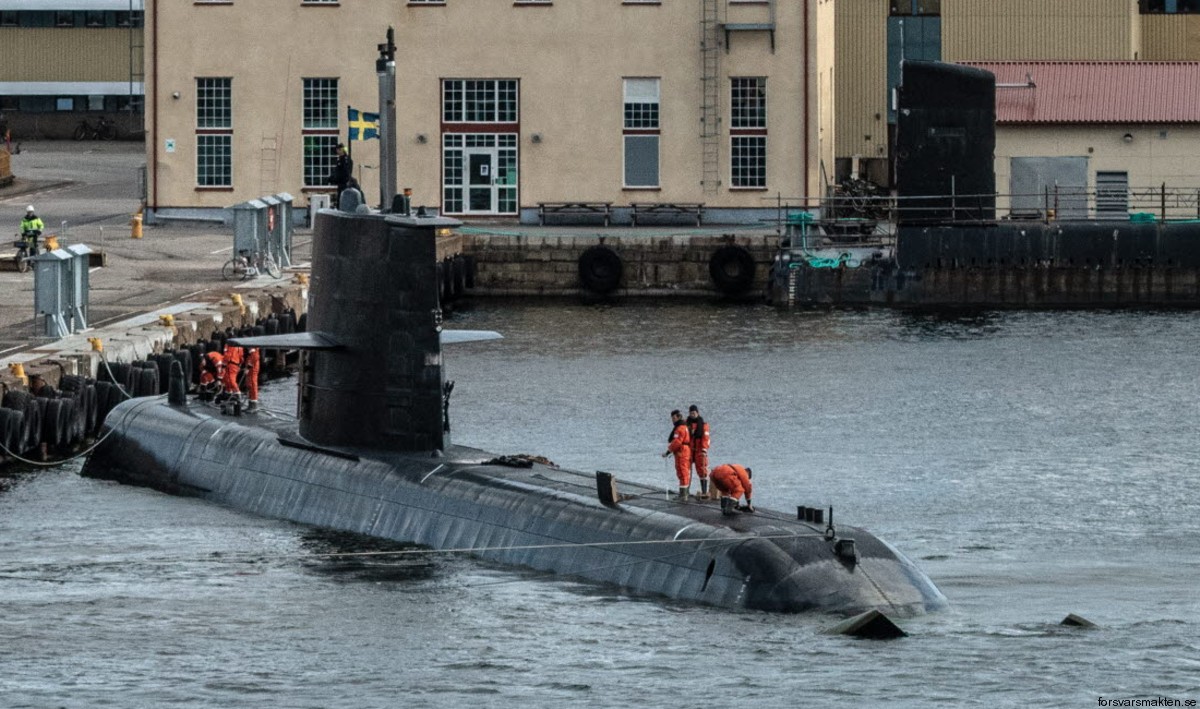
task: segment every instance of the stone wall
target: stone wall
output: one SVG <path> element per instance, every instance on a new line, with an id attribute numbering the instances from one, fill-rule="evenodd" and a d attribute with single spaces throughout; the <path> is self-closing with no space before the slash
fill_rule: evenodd
<path id="1" fill-rule="evenodd" d="M 761 296 L 766 290 L 770 265 L 779 244 L 775 234 L 580 236 L 542 236 L 490 234 L 473 234 L 464 236 L 464 252 L 475 259 L 476 275 L 472 296 L 571 296 L 587 294 L 579 275 L 579 258 L 587 248 L 600 245 L 610 248 L 621 258 L 622 274 L 615 296 L 687 296 L 719 293 L 710 276 L 710 261 L 717 250 L 728 245 L 740 246 L 749 252 L 756 265 L 753 284 L 746 295 Z"/>

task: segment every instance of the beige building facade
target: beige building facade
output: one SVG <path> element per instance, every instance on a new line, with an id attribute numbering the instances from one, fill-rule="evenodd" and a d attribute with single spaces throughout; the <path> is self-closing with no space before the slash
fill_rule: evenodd
<path id="1" fill-rule="evenodd" d="M 442 2 L 294 2 L 275 5 L 268 17 L 259 4 L 244 0 L 185 2 L 147 1 L 147 108 L 148 208 L 152 216 L 221 208 L 265 194 L 289 191 L 302 206 L 310 195 L 327 193 L 333 147 L 349 135 L 348 110 L 378 111 L 377 49 L 390 25 L 396 32 L 397 186 L 413 188 L 413 205 L 427 205 L 454 216 L 534 220 L 540 202 L 610 203 L 618 223 L 631 203 L 703 203 L 710 222 L 758 219 L 774 214 L 778 196 L 796 202 L 820 195 L 822 165 L 831 166 L 835 142 L 833 45 L 820 39 L 832 35 L 835 0 L 647 2 L 584 2 L 517 0 L 446 0 Z M 354 172 L 371 204 L 379 203 L 379 140 L 351 141 Z"/>

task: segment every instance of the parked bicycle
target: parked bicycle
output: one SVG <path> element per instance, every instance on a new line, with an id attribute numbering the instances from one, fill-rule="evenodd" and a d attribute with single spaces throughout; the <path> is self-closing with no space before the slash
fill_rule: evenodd
<path id="1" fill-rule="evenodd" d="M 17 270 L 22 273 L 27 272 L 31 266 L 31 258 L 37 255 L 38 251 L 37 240 L 42 234 L 41 230 L 28 230 L 18 235 L 18 240 L 14 241 L 13 245 L 17 248 L 16 259 Z"/>
<path id="2" fill-rule="evenodd" d="M 107 120 L 104 116 L 99 116 L 95 124 L 90 123 L 85 116 L 76 128 L 73 134 L 74 140 L 79 141 L 87 139 L 96 140 L 114 140 L 117 136 L 117 128 L 115 124 Z"/>
<path id="3" fill-rule="evenodd" d="M 239 250 L 238 255 L 226 262 L 222 268 L 221 275 L 224 280 L 245 280 L 255 277 L 264 272 L 275 279 L 281 278 L 283 272 L 269 252 L 261 252 L 252 256 L 250 250 Z"/>

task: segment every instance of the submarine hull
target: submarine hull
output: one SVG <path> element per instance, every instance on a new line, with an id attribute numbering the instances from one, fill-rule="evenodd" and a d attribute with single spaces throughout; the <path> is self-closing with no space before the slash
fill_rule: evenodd
<path id="1" fill-rule="evenodd" d="M 860 529 L 838 525 L 831 540 L 825 527 L 767 510 L 725 518 L 715 503 L 684 503 L 648 486 L 621 484 L 621 501 L 611 507 L 600 503 L 594 476 L 543 465 L 521 468 L 486 463 L 494 457 L 476 449 L 451 446 L 441 455 L 313 446 L 300 438 L 296 423 L 253 414 L 231 419 L 202 404 L 173 405 L 160 398 L 128 400 L 114 409 L 106 420 L 107 435 L 86 463 L 83 474 L 200 498 L 260 515 L 447 550 L 462 550 L 482 559 L 616 586 L 634 592 L 727 608 L 790 612 L 819 611 L 846 614 L 875 609 L 894 615 L 914 615 L 943 608 L 947 600 L 917 566 L 885 542 Z M 836 543 L 853 538 L 856 554 L 852 560 L 838 555 Z"/>

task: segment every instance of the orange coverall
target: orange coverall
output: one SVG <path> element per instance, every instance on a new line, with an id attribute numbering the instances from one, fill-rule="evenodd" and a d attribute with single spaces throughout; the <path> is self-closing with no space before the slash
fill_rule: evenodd
<path id="1" fill-rule="evenodd" d="M 709 479 L 708 458 L 708 449 L 710 444 L 709 425 L 701 418 L 689 419 L 689 429 L 694 467 L 696 473 L 701 480 Z"/>
<path id="2" fill-rule="evenodd" d="M 752 484 L 745 467 L 735 464 L 723 464 L 712 470 L 711 475 L 712 483 L 722 495 L 732 498 L 736 501 L 745 494 L 748 505 L 752 494 Z"/>
<path id="3" fill-rule="evenodd" d="M 680 487 L 690 487 L 692 456 L 690 445 L 690 437 L 685 419 L 676 422 L 668 439 L 668 451 L 674 455 L 675 470 Z"/>
<path id="4" fill-rule="evenodd" d="M 225 359 L 225 364 L 222 378 L 223 390 L 227 393 L 239 393 L 238 377 L 244 357 L 244 348 L 228 345 L 224 349 Z"/>
<path id="5" fill-rule="evenodd" d="M 201 366 L 200 382 L 201 386 L 211 384 L 221 378 L 223 366 L 223 356 L 218 352 L 209 352 L 204 355 L 203 365 Z"/>
<path id="6" fill-rule="evenodd" d="M 257 402 L 258 398 L 258 390 L 260 366 L 260 352 L 258 348 L 251 348 L 247 351 L 245 364 L 247 371 L 247 387 L 248 397 L 250 402 Z"/>

